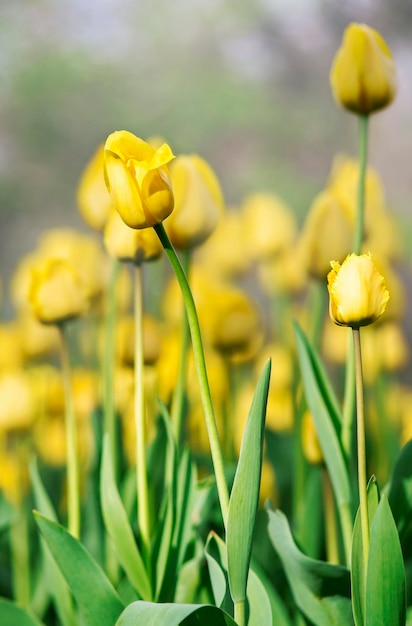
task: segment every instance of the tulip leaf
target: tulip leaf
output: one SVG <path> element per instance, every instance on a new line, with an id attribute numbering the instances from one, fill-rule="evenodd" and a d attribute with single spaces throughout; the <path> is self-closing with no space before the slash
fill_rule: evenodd
<path id="1" fill-rule="evenodd" d="M 0 598 L 0 624 L 3 626 L 44 626 L 42 622 L 38 620 L 35 616 L 31 614 L 30 610 L 22 607 L 12 601 L 5 598 Z"/>
<path id="2" fill-rule="evenodd" d="M 41 536 L 41 544 L 44 556 L 44 575 L 39 579 L 47 585 L 47 589 L 53 599 L 56 611 L 63 626 L 76 626 L 78 619 L 73 604 L 73 599 L 69 587 L 52 554 L 45 540 Z M 52 521 L 57 523 L 57 515 L 44 486 L 39 473 L 37 462 L 34 458 L 31 463 L 30 471 L 35 501 L 38 511 Z"/>
<path id="3" fill-rule="evenodd" d="M 117 621 L 115 626 L 135 626 L 138 624 L 144 624 L 144 626 L 180 626 L 211 626 L 236 626 L 236 624 L 230 616 L 221 609 L 214 606 L 208 605 L 165 603 L 158 604 L 138 601 L 131 604 L 126 608 Z"/>
<path id="4" fill-rule="evenodd" d="M 152 599 L 151 585 L 141 556 L 125 509 L 116 485 L 110 452 L 110 444 L 108 435 L 105 435 L 103 449 L 101 472 L 100 490 L 103 518 L 108 533 L 113 543 L 119 561 L 131 583 L 142 599 Z"/>
<path id="5" fill-rule="evenodd" d="M 402 449 L 395 465 L 391 480 L 388 494 L 388 498 L 391 508 L 393 516 L 396 522 L 401 541 L 412 531 L 412 439 Z"/>
<path id="6" fill-rule="evenodd" d="M 287 519 L 284 514 L 279 511 L 268 511 L 269 521 L 268 531 L 272 544 L 280 558 L 297 606 L 304 615 L 317 626 L 351 626 L 353 622 L 350 595 L 350 575 L 347 569 L 338 565 L 334 565 L 310 558 L 301 552 L 294 542 Z"/>
<path id="7" fill-rule="evenodd" d="M 234 602 L 245 601 L 254 530 L 259 497 L 263 442 L 267 400 L 271 368 L 270 359 L 264 367 L 256 388 L 250 409 L 244 433 L 229 504 L 226 537 L 228 560 L 228 573 L 231 596 Z"/>
<path id="8" fill-rule="evenodd" d="M 111 626 L 123 610 L 124 606 L 115 590 L 100 567 L 94 560 L 81 543 L 77 540 L 63 527 L 49 520 L 37 512 L 34 512 L 36 522 L 46 542 L 70 588 L 76 601 L 82 622 L 90 626 Z"/>
<path id="9" fill-rule="evenodd" d="M 358 509 L 354 524 L 352 541 L 351 558 L 351 575 L 352 597 L 352 607 L 356 626 L 364 626 L 365 622 L 365 603 L 366 591 L 365 586 L 366 578 L 366 574 L 364 566 L 363 547 L 360 512 Z M 380 496 L 376 478 L 372 476 L 367 486 L 368 498 L 368 520 L 370 529 L 379 503 Z"/>
<path id="10" fill-rule="evenodd" d="M 351 496 L 349 477 L 344 454 L 340 439 L 340 430 L 341 414 L 335 396 L 319 359 L 299 325 L 295 322 L 294 327 L 306 399 L 314 420 L 317 433 L 333 487 L 336 499 L 339 505 L 346 505 L 350 502 Z"/>
<path id="11" fill-rule="evenodd" d="M 406 622 L 406 584 L 404 563 L 397 528 L 386 495 L 383 494 L 371 525 L 370 544 L 366 585 L 366 601 L 365 626 L 379 626 L 386 624 L 393 626 L 404 626 Z"/>
<path id="12" fill-rule="evenodd" d="M 205 551 L 213 594 L 216 606 L 220 607 L 228 612 L 233 613 L 233 603 L 229 591 L 229 585 L 227 569 L 227 555 L 226 546 L 223 540 L 215 533 L 211 531 L 206 544 Z"/>

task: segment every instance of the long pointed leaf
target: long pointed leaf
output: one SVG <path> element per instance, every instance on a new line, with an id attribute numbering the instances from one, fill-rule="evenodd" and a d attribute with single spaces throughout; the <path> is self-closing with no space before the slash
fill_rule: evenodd
<path id="1" fill-rule="evenodd" d="M 340 439 L 340 413 L 336 406 L 336 400 L 320 362 L 299 325 L 295 322 L 294 327 L 306 399 L 314 420 L 318 436 L 332 483 L 337 503 L 347 505 L 351 499 L 351 493 L 347 467 Z"/>
<path id="2" fill-rule="evenodd" d="M 389 504 L 386 496 L 383 494 L 375 515 L 371 527 L 370 546 L 368 562 L 368 569 L 366 583 L 366 613 L 365 626 L 379 626 L 386 624 L 393 626 L 404 626 L 406 621 L 406 590 L 405 571 L 399 537 Z"/>
<path id="3" fill-rule="evenodd" d="M 229 504 L 226 539 L 227 546 L 229 583 L 232 599 L 236 602 L 245 601 L 255 522 L 258 505 L 260 484 L 265 417 L 271 367 L 272 362 L 268 361 L 263 370 L 256 388 L 246 425 Z"/>
<path id="4" fill-rule="evenodd" d="M 352 626 L 353 621 L 350 597 L 350 580 L 349 571 L 344 567 L 330 564 L 310 558 L 302 553 L 295 544 L 286 517 L 279 511 L 268 511 L 269 521 L 269 535 L 273 545 L 280 558 L 297 606 L 307 618 L 317 626 Z"/>
<path id="5" fill-rule="evenodd" d="M 66 529 L 35 512 L 36 522 L 69 586 L 77 603 L 82 618 L 87 626 L 111 626 L 120 614 L 124 607 L 118 595 L 100 567 L 82 545 Z"/>
<path id="6" fill-rule="evenodd" d="M 236 626 L 236 624 L 229 615 L 217 607 L 208 605 L 194 605 L 171 603 L 156 604 L 145 602 L 135 602 L 127 607 L 114 626 L 136 626 L 139 624 L 146 626 L 178 626 L 181 624 L 185 626 L 229 626 Z"/>
<path id="7" fill-rule="evenodd" d="M 111 462 L 109 438 L 106 434 L 104 441 L 101 474 L 101 482 L 100 486 L 103 517 L 107 531 L 113 542 L 120 563 L 126 573 L 127 577 L 142 599 L 148 600 L 152 599 L 151 585 L 131 528 L 128 517 L 116 486 L 113 468 Z"/>

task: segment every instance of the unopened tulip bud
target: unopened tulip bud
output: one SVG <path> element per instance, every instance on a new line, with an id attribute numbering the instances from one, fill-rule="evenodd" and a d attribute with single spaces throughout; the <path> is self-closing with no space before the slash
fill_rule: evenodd
<path id="1" fill-rule="evenodd" d="M 368 325 L 374 322 L 384 313 L 389 297 L 389 293 L 386 287 L 384 278 L 379 272 L 370 254 L 349 254 L 341 266 L 336 260 L 331 262 L 332 269 L 328 275 L 328 288 L 330 299 L 330 315 L 335 324 L 357 328 Z"/>
<path id="2" fill-rule="evenodd" d="M 333 94 L 337 102 L 350 111 L 359 114 L 369 114 L 381 110 L 390 104 L 396 95 L 396 73 L 391 51 L 382 37 L 375 29 L 363 24 L 352 23 L 346 28 L 341 46 L 334 59 L 330 77 Z"/>

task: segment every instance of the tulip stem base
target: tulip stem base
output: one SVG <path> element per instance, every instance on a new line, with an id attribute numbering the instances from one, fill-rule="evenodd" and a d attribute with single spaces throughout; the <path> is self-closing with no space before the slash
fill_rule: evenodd
<path id="1" fill-rule="evenodd" d="M 224 471 L 223 455 L 220 444 L 207 373 L 203 346 L 198 317 L 192 293 L 185 273 L 177 255 L 162 223 L 158 223 L 154 228 L 163 246 L 181 289 L 192 340 L 193 349 L 206 425 L 207 429 L 221 510 L 224 524 L 226 528 L 229 503 L 229 494 Z"/>

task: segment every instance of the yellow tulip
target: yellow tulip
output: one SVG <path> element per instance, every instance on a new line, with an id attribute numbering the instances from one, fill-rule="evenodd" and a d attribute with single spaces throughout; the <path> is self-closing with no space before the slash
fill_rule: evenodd
<path id="1" fill-rule="evenodd" d="M 166 230 L 175 248 L 185 250 L 194 248 L 202 243 L 211 235 L 218 223 L 219 218 L 223 211 L 224 205 L 223 197 L 220 185 L 214 172 L 205 160 L 196 155 L 183 155 L 177 157 L 170 166 L 170 173 L 174 196 L 174 210 L 165 223 Z"/>
<path id="2" fill-rule="evenodd" d="M 375 29 L 363 24 L 351 23 L 345 30 L 342 44 L 335 57 L 332 65 L 330 78 L 333 94 L 337 102 L 350 111 L 360 114 L 369 114 L 381 110 L 390 104 L 396 95 L 396 72 L 391 52 L 383 38 Z"/>
<path id="3" fill-rule="evenodd" d="M 44 324 L 57 324 L 84 314 L 89 309 L 89 299 L 83 285 L 74 268 L 69 262 L 62 259 L 49 259 L 33 269 L 29 295 L 29 299 L 35 317 Z"/>
<path id="4" fill-rule="evenodd" d="M 77 195 L 77 202 L 80 214 L 89 226 L 97 230 L 102 230 L 107 220 L 112 203 L 111 197 L 106 186 L 104 178 L 104 144 L 100 144 L 86 166 L 80 180 Z"/>
<path id="5" fill-rule="evenodd" d="M 161 222 L 173 212 L 174 200 L 167 164 L 175 157 L 168 145 L 164 144 L 156 150 L 143 140 L 126 131 L 116 131 L 107 138 L 105 145 L 104 162 L 106 183 L 111 194 L 113 204 L 126 224 L 133 228 L 147 228 Z"/>
<path id="6" fill-rule="evenodd" d="M 35 418 L 37 408 L 35 395 L 31 381 L 27 373 L 22 370 L 14 370 L 2 374 L 0 378 L 0 433 L 8 432 L 18 430 L 28 430 L 32 425 Z"/>
<path id="7" fill-rule="evenodd" d="M 122 219 L 117 211 L 112 211 L 108 219 L 104 229 L 104 244 L 110 256 L 139 265 L 144 262 L 158 259 L 163 252 L 163 248 L 159 239 L 153 229 L 139 229 L 130 228 Z"/>
<path id="8" fill-rule="evenodd" d="M 331 262 L 332 269 L 328 275 L 328 288 L 330 299 L 329 309 L 331 318 L 336 324 L 356 328 L 370 324 L 377 320 L 384 312 L 389 298 L 389 293 L 386 287 L 384 278 L 379 272 L 370 254 L 357 255 L 351 253 L 341 265 L 335 261 Z"/>
<path id="9" fill-rule="evenodd" d="M 353 227 L 341 206 L 329 191 L 324 191 L 317 196 L 311 206 L 304 226 L 299 244 L 308 273 L 318 279 L 324 280 L 330 268 L 331 257 L 342 261 L 351 250 L 353 235 Z"/>
<path id="10" fill-rule="evenodd" d="M 317 434 L 312 414 L 308 411 L 305 411 L 302 418 L 301 429 L 301 439 L 303 452 L 306 459 L 310 464 L 321 464 L 324 460 L 322 451 Z"/>
<path id="11" fill-rule="evenodd" d="M 292 244 L 296 233 L 296 221 L 292 211 L 283 201 L 274 194 L 264 193 L 257 193 L 246 198 L 242 211 L 244 226 L 245 245 L 247 253 L 252 261 L 256 261 L 271 258 L 277 255 Z"/>

